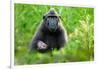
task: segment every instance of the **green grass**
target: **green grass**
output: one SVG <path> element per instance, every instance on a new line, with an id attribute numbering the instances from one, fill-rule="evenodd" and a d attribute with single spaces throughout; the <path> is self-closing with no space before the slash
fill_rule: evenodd
<path id="1" fill-rule="evenodd" d="M 13 62 L 17 65 L 32 64 L 38 64 L 53 63 L 70 62 L 90 61 L 92 61 L 94 60 L 94 9 L 92 8 L 73 7 L 59 6 L 51 6 L 41 5 L 23 4 L 15 4 L 15 14 L 14 12 L 15 20 L 15 49 L 14 47 L 15 53 L 15 62 Z M 49 11 L 50 8 L 56 8 L 54 9 L 58 12 L 62 19 L 63 25 L 66 30 L 68 34 L 68 39 L 69 39 L 67 44 L 66 44 L 62 50 L 58 51 L 54 50 L 53 52 L 52 50 L 53 55 L 52 57 L 49 53 L 44 53 L 44 54 L 37 52 L 30 53 L 28 52 L 29 48 L 29 45 L 31 41 L 33 36 L 38 28 L 37 25 L 38 27 L 40 23 L 44 14 Z"/>

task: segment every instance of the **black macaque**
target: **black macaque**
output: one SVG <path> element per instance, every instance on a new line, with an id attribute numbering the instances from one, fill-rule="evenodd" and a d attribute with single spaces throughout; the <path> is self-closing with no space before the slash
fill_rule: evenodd
<path id="1" fill-rule="evenodd" d="M 43 21 L 40 26 L 36 34 L 35 35 L 35 36 L 32 41 L 30 46 L 30 50 L 33 51 L 35 50 L 43 53 L 48 51 L 52 51 L 53 49 L 57 49 L 58 50 L 64 46 L 66 42 L 66 37 L 68 37 L 64 34 L 66 34 L 63 27 L 62 28 L 61 22 L 61 18 L 54 9 L 50 9 L 50 11 L 46 14 L 43 16 Z"/>

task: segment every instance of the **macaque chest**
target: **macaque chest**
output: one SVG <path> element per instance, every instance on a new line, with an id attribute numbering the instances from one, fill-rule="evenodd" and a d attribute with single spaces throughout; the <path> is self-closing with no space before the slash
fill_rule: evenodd
<path id="1" fill-rule="evenodd" d="M 57 44 L 57 37 L 55 36 L 54 36 L 49 35 L 45 36 L 45 41 L 44 41 L 48 46 L 50 48 L 56 48 Z"/>

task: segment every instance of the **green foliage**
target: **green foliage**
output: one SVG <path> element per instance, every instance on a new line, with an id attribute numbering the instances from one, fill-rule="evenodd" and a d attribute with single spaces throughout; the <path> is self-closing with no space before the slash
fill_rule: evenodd
<path id="1" fill-rule="evenodd" d="M 85 8 L 77 7 L 79 8 L 74 7 L 56 6 L 47 6 L 39 5 L 19 4 L 15 4 L 15 14 L 14 12 L 15 18 L 15 51 L 15 64 L 19 65 L 20 64 L 31 64 L 54 63 L 68 62 L 85 61 L 92 61 L 94 58 L 94 9 L 92 8 Z M 44 54 L 37 52 L 29 53 L 29 45 L 31 41 L 33 36 L 38 28 L 39 25 L 42 19 L 42 16 L 51 8 L 55 8 L 56 11 L 61 15 L 61 19 L 64 27 L 66 30 L 68 34 L 68 42 L 61 50 L 57 51 L 56 50 L 52 51 L 52 56 L 50 52 L 46 53 L 42 53 Z"/>

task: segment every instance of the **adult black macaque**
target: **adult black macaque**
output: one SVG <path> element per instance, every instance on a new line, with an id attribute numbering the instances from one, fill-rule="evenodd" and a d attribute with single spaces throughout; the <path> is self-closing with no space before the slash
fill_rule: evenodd
<path id="1" fill-rule="evenodd" d="M 43 53 L 43 52 L 52 51 L 53 49 L 57 49 L 58 50 L 63 47 L 66 42 L 66 37 L 68 37 L 64 35 L 66 34 L 64 30 L 64 29 L 61 25 L 61 21 L 60 17 L 54 9 L 51 9 L 48 13 L 43 16 L 43 22 L 42 22 L 40 27 L 35 35 L 35 36 L 32 41 L 30 47 L 31 52 L 33 49 L 33 51 L 36 50 Z"/>

